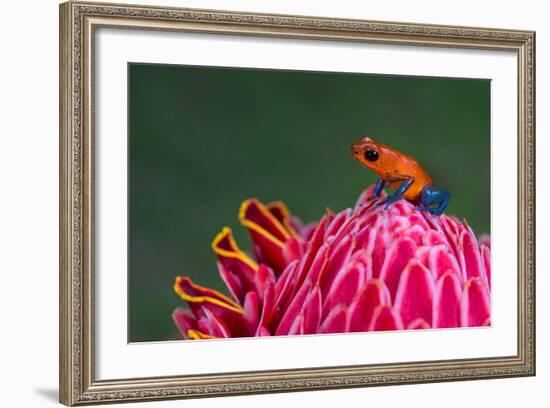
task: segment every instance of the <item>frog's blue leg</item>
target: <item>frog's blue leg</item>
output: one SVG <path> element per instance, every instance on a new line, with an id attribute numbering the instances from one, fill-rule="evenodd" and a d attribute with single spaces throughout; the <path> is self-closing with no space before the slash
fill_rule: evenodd
<path id="1" fill-rule="evenodd" d="M 403 195 L 413 183 L 414 181 L 414 177 L 409 177 L 398 187 L 393 195 L 389 196 L 384 200 L 376 205 L 376 207 L 380 206 L 385 204 L 384 210 L 385 209 L 386 210 L 395 202 L 401 199 Z"/>
<path id="2" fill-rule="evenodd" d="M 439 215 L 443 213 L 447 206 L 449 202 L 450 198 L 450 193 L 444 190 L 434 189 L 431 185 L 426 185 L 423 189 L 421 193 L 420 200 L 421 205 L 416 207 L 417 210 L 426 211 L 430 212 L 435 215 Z M 437 207 L 429 207 L 435 205 Z"/>
<path id="3" fill-rule="evenodd" d="M 374 188 L 371 198 L 378 198 L 383 190 L 385 186 L 385 182 L 383 179 L 379 178 Z"/>

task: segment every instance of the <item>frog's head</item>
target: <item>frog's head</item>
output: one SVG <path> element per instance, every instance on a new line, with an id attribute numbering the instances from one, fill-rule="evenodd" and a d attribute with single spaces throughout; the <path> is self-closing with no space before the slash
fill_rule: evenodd
<path id="1" fill-rule="evenodd" d="M 351 150 L 352 156 L 364 166 L 370 169 L 379 175 L 380 177 L 385 178 L 385 175 L 393 169 L 398 161 L 401 154 L 386 145 L 379 143 L 368 137 L 363 137 L 351 146 Z"/>
<path id="2" fill-rule="evenodd" d="M 351 148 L 352 156 L 357 160 L 364 166 L 367 167 L 376 172 L 380 167 L 378 162 L 380 161 L 381 153 L 380 145 L 370 138 L 368 137 L 363 137 L 353 144 L 352 144 Z"/>

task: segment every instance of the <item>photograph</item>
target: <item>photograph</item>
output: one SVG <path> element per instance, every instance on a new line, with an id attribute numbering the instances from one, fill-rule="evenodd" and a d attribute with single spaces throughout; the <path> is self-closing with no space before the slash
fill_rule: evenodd
<path id="1" fill-rule="evenodd" d="M 2 105 L 0 162 L 4 199 L 0 201 L 2 346 L 3 406 L 37 408 L 115 406 L 153 408 L 284 408 L 298 407 L 507 408 L 544 406 L 550 383 L 550 354 L 540 350 L 550 343 L 550 328 L 544 310 L 550 310 L 550 257 L 540 245 L 550 241 L 550 192 L 544 174 L 550 174 L 550 118 L 550 82 L 543 73 L 550 69 L 550 27 L 546 2 L 528 0 L 518 3 L 496 2 L 387 1 L 121 0 L 30 0 L 3 2 L 1 99 Z"/>
<path id="2" fill-rule="evenodd" d="M 74 0 L 59 5 L 59 190 L 58 268 L 59 320 L 59 401 L 66 406 L 267 394 L 380 386 L 366 402 L 388 401 L 381 390 L 404 384 L 414 393 L 423 384 L 534 376 L 536 372 L 536 292 L 535 39 L 537 26 L 503 19 L 491 9 L 487 19 L 437 18 L 431 22 L 418 13 L 401 15 L 393 8 L 379 19 L 371 6 L 357 14 L 342 14 L 336 9 L 272 10 L 165 5 L 108 4 Z"/>
<path id="3" fill-rule="evenodd" d="M 273 336 L 318 335 L 397 330 L 436 330 L 491 326 L 491 80 L 487 78 L 461 78 L 161 64 L 129 62 L 128 68 L 128 342 L 218 339 Z"/>

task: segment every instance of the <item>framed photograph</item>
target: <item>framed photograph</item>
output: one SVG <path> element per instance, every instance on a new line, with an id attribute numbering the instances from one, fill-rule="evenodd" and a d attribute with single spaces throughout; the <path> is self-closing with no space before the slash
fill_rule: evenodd
<path id="1" fill-rule="evenodd" d="M 60 401 L 67 405 L 136 401 L 535 375 L 535 32 L 524 31 L 141 6 L 70 2 L 60 5 Z"/>

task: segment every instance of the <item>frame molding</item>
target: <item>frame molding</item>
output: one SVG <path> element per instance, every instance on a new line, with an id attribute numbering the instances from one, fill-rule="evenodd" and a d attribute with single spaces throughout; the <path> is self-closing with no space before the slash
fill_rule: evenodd
<path id="1" fill-rule="evenodd" d="M 509 377 L 535 375 L 535 32 L 526 31 L 311 17 L 244 13 L 206 10 L 79 2 L 71 1 L 60 5 L 60 251 L 59 255 L 60 269 L 60 402 L 67 405 L 277 392 Z M 93 61 L 94 33 L 96 28 L 105 26 L 126 29 L 213 33 L 217 34 L 369 42 L 405 45 L 421 45 L 513 51 L 517 54 L 518 68 L 518 306 L 518 350 L 515 356 L 373 365 L 329 367 L 237 373 L 126 379 L 96 380 L 94 374 L 94 196 Z"/>

